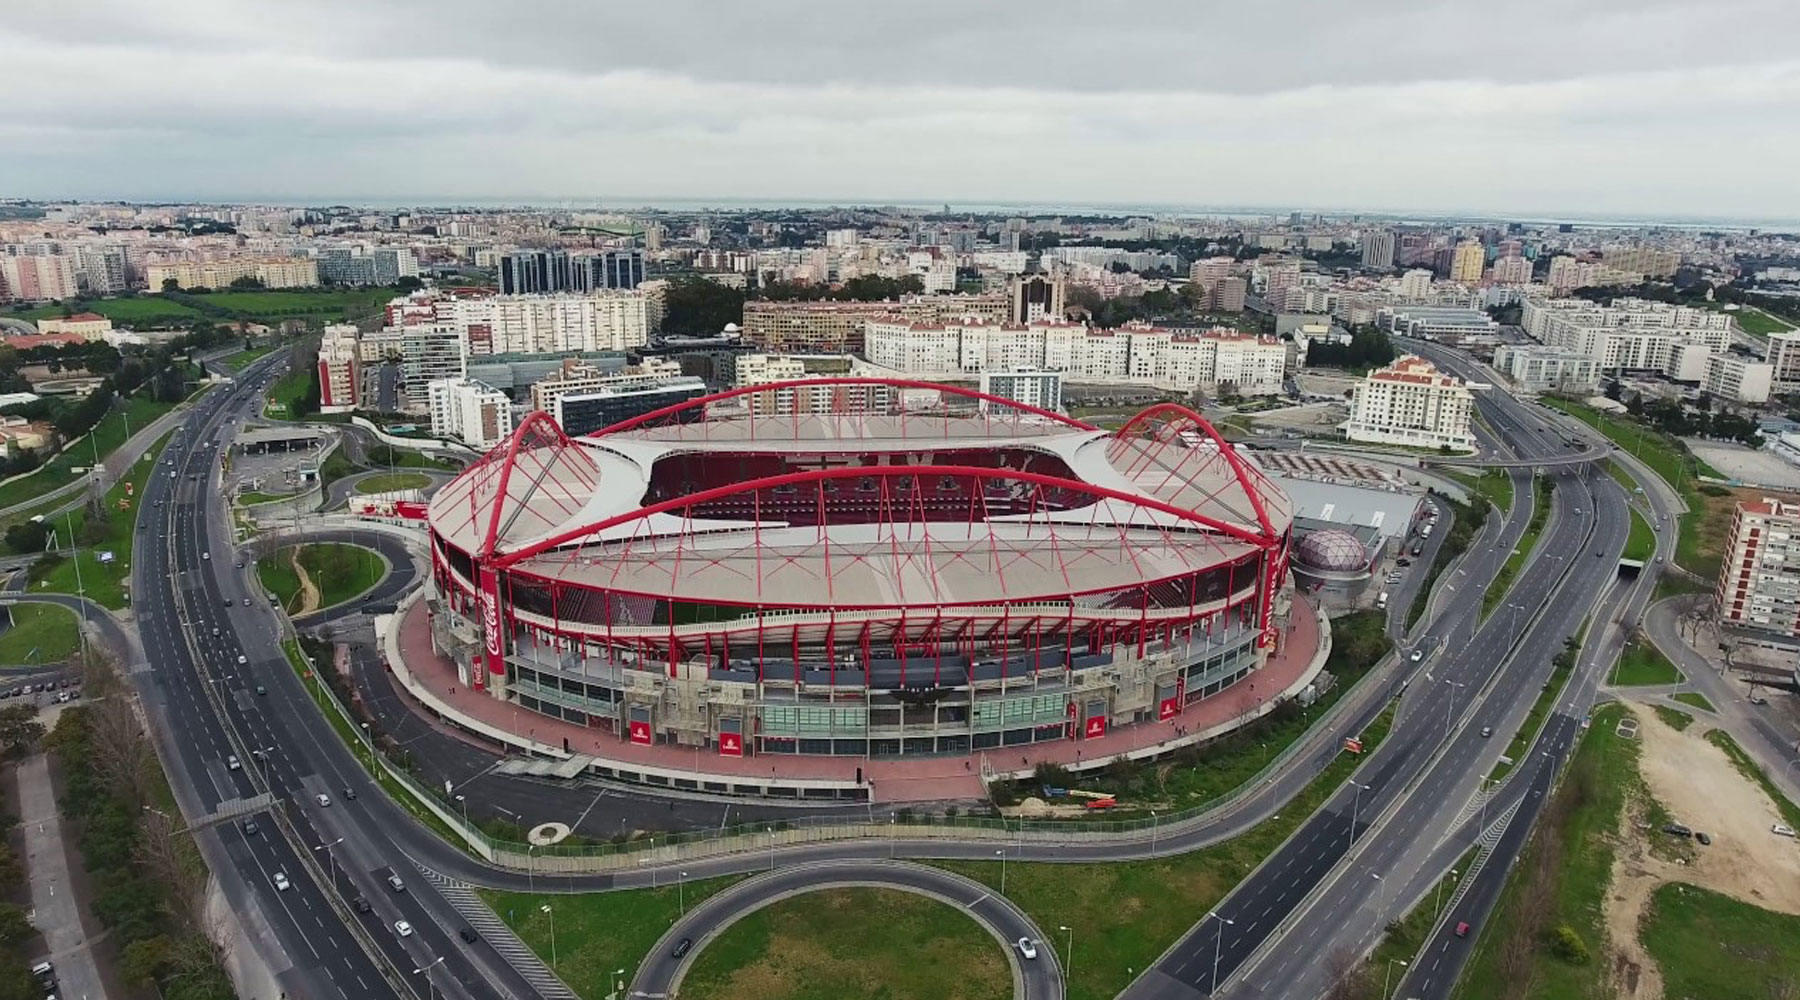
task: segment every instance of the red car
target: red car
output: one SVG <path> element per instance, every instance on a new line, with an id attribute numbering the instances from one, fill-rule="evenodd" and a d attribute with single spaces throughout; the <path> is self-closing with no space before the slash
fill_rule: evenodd
<path id="1" fill-rule="evenodd" d="M 1459 922 L 1455 928 L 1455 935 L 1460 938 L 1466 937 L 1470 929 L 1470 925 L 1466 922 Z"/>

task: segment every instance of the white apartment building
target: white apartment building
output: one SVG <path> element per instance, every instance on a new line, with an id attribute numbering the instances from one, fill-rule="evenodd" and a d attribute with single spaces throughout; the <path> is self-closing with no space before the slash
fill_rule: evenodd
<path id="1" fill-rule="evenodd" d="M 1769 334 L 1766 360 L 1771 364 L 1771 392 L 1775 395 L 1800 393 L 1800 331 L 1789 331 Z"/>
<path id="2" fill-rule="evenodd" d="M 1750 404 L 1767 403 L 1771 393 L 1773 366 L 1768 362 L 1733 353 L 1716 353 L 1707 355 L 1705 373 L 1701 383 L 1703 390 L 1717 398 L 1737 403 Z"/>
<path id="3" fill-rule="evenodd" d="M 479 450 L 491 448 L 511 433 L 513 426 L 511 402 L 505 394 L 481 382 L 465 378 L 435 380 L 426 385 L 432 435 L 439 438 L 455 438 Z"/>
<path id="4" fill-rule="evenodd" d="M 471 356 L 513 353 L 527 354 L 626 351 L 645 346 L 649 336 L 647 297 L 638 291 L 606 290 L 583 295 L 532 295 L 438 300 L 435 316 L 463 333 Z"/>
<path id="5" fill-rule="evenodd" d="M 1444 374 L 1423 358 L 1410 355 L 1401 357 L 1388 367 L 1371 372 L 1354 391 L 1348 420 L 1342 425 L 1349 440 L 1468 451 L 1475 445 L 1469 427 L 1473 396 L 1463 380 Z"/>
<path id="6" fill-rule="evenodd" d="M 1534 392 L 1562 391 L 1589 392 L 1598 389 L 1601 371 L 1598 362 L 1584 354 L 1536 345 L 1501 345 L 1495 349 L 1494 367 L 1513 381 L 1520 388 Z"/>
<path id="7" fill-rule="evenodd" d="M 979 389 L 982 393 L 1016 401 L 1026 405 L 1053 412 L 1061 412 L 1062 406 L 1064 373 L 1049 371 L 983 371 L 980 376 Z M 980 405 L 981 412 L 988 412 L 992 404 L 984 399 Z"/>
<path id="8" fill-rule="evenodd" d="M 803 379 L 808 375 L 804 364 L 799 358 L 784 355 L 752 354 L 737 357 L 735 367 L 735 387 L 744 387 Z"/>
<path id="9" fill-rule="evenodd" d="M 1434 279 L 1433 271 L 1426 269 L 1412 269 L 1404 272 L 1399 281 L 1399 293 L 1402 298 L 1409 301 L 1422 301 L 1431 296 Z"/>
<path id="10" fill-rule="evenodd" d="M 361 358 L 357 327 L 349 324 L 334 324 L 325 326 L 318 351 L 318 374 L 320 389 L 320 411 L 324 413 L 348 412 L 357 408 L 360 401 Z"/>
<path id="11" fill-rule="evenodd" d="M 1800 635 L 1800 505 L 1766 497 L 1760 501 L 1738 503 L 1715 595 L 1718 616 L 1722 622 L 1787 636 Z"/>
<path id="12" fill-rule="evenodd" d="M 1047 371 L 1064 373 L 1070 381 L 1137 384 L 1179 391 L 1212 390 L 1227 382 L 1244 395 L 1275 394 L 1282 390 L 1287 347 L 1278 340 L 1224 330 L 1178 331 L 1131 324 L 1114 330 L 1095 330 L 1076 324 L 1040 320 L 1024 326 L 971 322 L 934 325 L 889 318 L 868 321 L 864 334 L 865 351 L 871 363 L 919 377 L 976 376 L 985 371 Z"/>
<path id="13" fill-rule="evenodd" d="M 530 386 L 530 409 L 555 413 L 557 400 L 564 395 L 591 393 L 606 389 L 622 389 L 646 386 L 681 376 L 681 366 L 678 362 L 656 358 L 646 358 L 642 364 L 609 371 L 573 358 L 563 359 L 558 373 L 538 380 Z"/>
<path id="14" fill-rule="evenodd" d="M 1593 357 L 1603 371 L 1657 371 L 1676 381 L 1700 381 L 1705 377 L 1707 356 L 1724 352 L 1732 343 L 1733 325 L 1729 314 L 1633 299 L 1619 299 L 1610 308 L 1579 300 L 1527 297 L 1522 304 L 1521 326 L 1546 346 Z"/>

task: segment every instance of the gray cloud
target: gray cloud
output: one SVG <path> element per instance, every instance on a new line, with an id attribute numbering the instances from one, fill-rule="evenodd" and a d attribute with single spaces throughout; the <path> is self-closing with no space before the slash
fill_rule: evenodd
<path id="1" fill-rule="evenodd" d="M 1790 183 L 1800 158 L 1800 61 L 1787 50 L 1800 25 L 1800 4 L 1725 0 L 1709 4 L 1598 2 L 1436 3 L 919 3 L 863 6 L 813 2 L 546 3 L 190 0 L 178 7 L 104 0 L 87 4 L 29 3 L 0 22 L 0 55 L 13 97 L 0 110 L 0 192 L 35 195 L 161 197 L 730 197 L 1239 204 L 1800 217 Z"/>

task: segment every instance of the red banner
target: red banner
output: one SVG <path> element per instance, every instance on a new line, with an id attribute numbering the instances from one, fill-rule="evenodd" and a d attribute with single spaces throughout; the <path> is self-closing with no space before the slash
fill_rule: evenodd
<path id="1" fill-rule="evenodd" d="M 427 517 L 428 504 L 421 501 L 394 501 L 394 515 L 400 518 L 422 520 Z"/>
<path id="2" fill-rule="evenodd" d="M 718 745 L 720 756 L 743 757 L 743 746 L 741 733 L 724 732 L 719 734 Z"/>
<path id="3" fill-rule="evenodd" d="M 503 656 L 504 641 L 501 628 L 497 572 L 483 565 L 478 572 L 480 583 L 479 601 L 485 646 L 486 674 L 502 677 L 505 672 Z M 486 688 L 484 672 L 477 670 L 474 675 L 474 686 L 478 689 Z"/>
<path id="4" fill-rule="evenodd" d="M 1159 704 L 1159 721 L 1167 721 L 1179 714 L 1180 704 L 1179 694 L 1173 697 L 1162 699 Z"/>
<path id="5" fill-rule="evenodd" d="M 629 739 L 633 744 L 650 745 L 653 741 L 651 727 L 649 721 L 631 720 L 628 724 Z"/>
<path id="6" fill-rule="evenodd" d="M 1104 715 L 1089 716 L 1085 721 L 1084 730 L 1084 737 L 1089 739 L 1103 737 L 1106 732 L 1107 723 Z"/>

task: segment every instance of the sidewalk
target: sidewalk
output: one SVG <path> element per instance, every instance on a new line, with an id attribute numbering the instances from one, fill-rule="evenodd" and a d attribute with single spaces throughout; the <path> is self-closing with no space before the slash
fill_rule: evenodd
<path id="1" fill-rule="evenodd" d="M 454 663 L 433 650 L 426 607 L 416 598 L 389 621 L 383 645 L 397 685 L 418 705 L 479 736 L 548 757 L 567 757 L 563 749 L 600 758 L 605 764 L 679 779 L 779 787 L 856 787 L 859 772 L 873 787 L 874 801 L 888 803 L 981 798 L 986 794 L 979 775 L 984 756 L 999 757 L 990 763 L 999 774 L 1024 773 L 1043 762 L 1092 767 L 1122 756 L 1141 756 L 1212 738 L 1272 709 L 1275 702 L 1309 684 L 1322 667 L 1328 649 L 1315 608 L 1296 596 L 1290 623 L 1262 670 L 1217 696 L 1191 703 L 1173 720 L 1109 728 L 1105 737 L 1051 742 L 970 755 L 881 758 L 780 755 L 723 756 L 701 748 L 632 744 L 613 733 L 548 718 L 470 689 L 459 679 Z"/>
<path id="2" fill-rule="evenodd" d="M 99 1000 L 107 996 L 89 946 L 72 884 L 47 756 L 38 753 L 21 762 L 17 769 L 19 809 L 26 848 L 24 861 L 30 883 L 31 921 L 43 934 L 49 953 L 46 958 L 55 965 L 59 996 Z"/>

